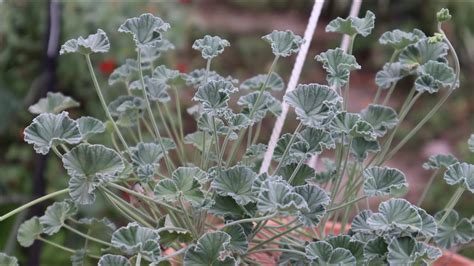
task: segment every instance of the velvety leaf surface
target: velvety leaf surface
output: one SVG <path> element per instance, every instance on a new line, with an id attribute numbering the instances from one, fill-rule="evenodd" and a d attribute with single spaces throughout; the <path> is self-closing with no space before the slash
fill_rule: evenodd
<path id="1" fill-rule="evenodd" d="M 59 92 L 48 92 L 46 97 L 42 98 L 35 104 L 30 106 L 28 110 L 30 113 L 35 114 L 50 113 L 57 114 L 67 109 L 80 106 L 80 104 L 69 96 L 65 96 Z"/>

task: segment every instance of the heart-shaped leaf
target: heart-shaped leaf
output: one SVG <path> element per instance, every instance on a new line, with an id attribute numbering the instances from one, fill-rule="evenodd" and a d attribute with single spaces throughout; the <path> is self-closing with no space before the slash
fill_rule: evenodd
<path id="1" fill-rule="evenodd" d="M 67 109 L 80 106 L 79 102 L 75 101 L 75 100 L 68 96 L 64 96 L 62 93 L 58 92 L 54 93 L 55 92 L 48 92 L 46 97 L 40 99 L 36 104 L 32 105 L 28 108 L 28 111 L 33 114 L 52 113 L 57 114 Z"/>
<path id="2" fill-rule="evenodd" d="M 428 161 L 423 164 L 423 168 L 427 170 L 433 170 L 443 168 L 448 168 L 449 166 L 459 162 L 453 155 L 449 154 L 438 154 L 429 157 Z"/>
<path id="3" fill-rule="evenodd" d="M 266 74 L 261 74 L 256 76 L 255 76 L 244 81 L 242 83 L 240 86 L 241 89 L 250 90 L 260 90 L 265 83 L 267 76 Z M 272 72 L 264 89 L 267 90 L 280 91 L 284 89 L 285 85 L 283 79 L 277 73 L 273 72 Z"/>
<path id="4" fill-rule="evenodd" d="M 43 228 L 38 217 L 35 216 L 31 218 L 22 223 L 18 229 L 17 238 L 17 240 L 22 247 L 30 247 L 43 231 Z"/>
<path id="5" fill-rule="evenodd" d="M 337 32 L 342 34 L 346 34 L 352 36 L 359 34 L 364 37 L 367 37 L 371 32 L 374 27 L 375 21 L 375 15 L 371 11 L 367 11 L 364 18 L 353 17 L 349 17 L 345 19 L 339 17 L 333 20 L 328 24 L 326 28 L 326 32 Z"/>
<path id="6" fill-rule="evenodd" d="M 313 242 L 307 245 L 305 249 L 306 257 L 316 263 L 316 265 L 356 265 L 356 260 L 349 250 L 342 248 L 333 248 L 330 244 L 325 241 L 316 241 L 318 242 Z"/>
<path id="7" fill-rule="evenodd" d="M 379 204 L 379 213 L 375 213 L 367 219 L 367 223 L 371 229 L 385 231 L 399 230 L 409 232 L 420 232 L 422 225 L 422 221 L 416 207 L 411 205 L 409 202 L 404 199 L 390 199 Z"/>
<path id="8" fill-rule="evenodd" d="M 12 256 L 8 256 L 8 255 L 2 252 L 0 252 L 0 265 L 5 266 L 19 266 L 17 258 Z"/>
<path id="9" fill-rule="evenodd" d="M 430 264 L 441 256 L 442 254 L 440 250 L 436 248 L 429 246 L 410 237 L 404 237 L 400 238 L 394 238 L 388 246 L 388 251 L 387 260 L 390 265 L 425 265 Z"/>
<path id="10" fill-rule="evenodd" d="M 66 220 L 70 218 L 77 213 L 77 207 L 74 203 L 67 201 L 63 201 L 61 202 L 56 202 L 49 206 L 46 210 L 43 216 L 40 217 L 39 220 L 45 234 L 52 235 L 58 232 L 64 224 Z"/>
<path id="11" fill-rule="evenodd" d="M 156 17 L 149 13 L 146 13 L 136 17 L 128 19 L 119 27 L 118 31 L 131 34 L 136 46 L 139 48 L 150 46 L 154 47 L 159 45 L 162 38 L 162 34 L 170 28 L 170 24 L 166 23 L 160 18 Z"/>
<path id="12" fill-rule="evenodd" d="M 290 30 L 282 31 L 278 31 L 274 30 L 273 32 L 262 37 L 266 41 L 271 45 L 272 51 L 275 56 L 279 56 L 286 57 L 290 55 L 299 51 L 300 47 L 304 41 L 300 36 L 296 35 Z"/>
<path id="13" fill-rule="evenodd" d="M 440 42 L 432 43 L 434 42 L 429 42 L 428 38 L 424 38 L 416 43 L 408 46 L 402 50 L 399 56 L 399 61 L 401 63 L 409 68 L 415 67 L 421 65 L 423 65 L 432 60 L 435 61 L 443 61 L 447 54 L 448 46 L 444 42 Z"/>
<path id="14" fill-rule="evenodd" d="M 371 152 L 376 152 L 380 150 L 380 146 L 378 142 L 379 141 L 368 141 L 362 137 L 355 137 L 357 138 L 353 138 L 351 145 L 351 153 L 355 158 L 357 161 L 362 162 L 368 157 L 368 153 Z"/>
<path id="15" fill-rule="evenodd" d="M 230 46 L 230 44 L 227 40 L 223 39 L 218 36 L 211 36 L 207 35 L 200 39 L 196 40 L 193 44 L 192 48 L 196 50 L 201 51 L 201 56 L 205 59 L 207 60 L 212 59 L 220 54 L 224 51 L 224 48 Z"/>
<path id="16" fill-rule="evenodd" d="M 396 112 L 393 108 L 381 105 L 374 104 L 370 104 L 369 106 L 361 111 L 361 118 L 369 123 L 374 129 L 377 137 L 381 137 L 385 135 L 388 129 L 394 128 L 398 123 L 398 117 Z"/>
<path id="17" fill-rule="evenodd" d="M 135 223 L 129 223 L 126 227 L 122 227 L 113 233 L 111 241 L 111 244 L 115 247 L 130 255 L 137 254 L 141 254 L 146 260 L 151 261 L 156 261 L 161 254 L 161 250 L 159 242 L 160 238 L 159 234 L 156 230 L 144 227 L 141 226 L 134 222 Z"/>
<path id="18" fill-rule="evenodd" d="M 305 125 L 315 128 L 320 128 L 326 125 L 330 120 L 334 114 L 333 107 L 342 101 L 341 97 L 333 90 L 327 86 L 313 83 L 314 84 L 301 84 L 293 91 L 284 96 L 284 100 L 295 109 L 298 119 Z"/>
<path id="19" fill-rule="evenodd" d="M 356 58 L 352 55 L 348 54 L 340 48 L 335 49 L 331 49 L 316 56 L 315 59 L 323 64 L 323 67 L 326 71 L 328 73 L 327 78 L 328 84 L 331 86 L 341 87 L 348 83 L 350 71 L 356 70 L 362 67 L 356 62 Z"/>
<path id="20" fill-rule="evenodd" d="M 381 70 L 376 73 L 375 82 L 379 88 L 384 89 L 388 89 L 391 87 L 397 82 L 409 74 L 400 62 L 396 62 L 392 63 L 388 63 L 384 64 L 383 69 Z"/>
<path id="21" fill-rule="evenodd" d="M 183 198 L 196 206 L 202 203 L 204 196 L 203 192 L 201 190 L 201 185 L 196 177 L 202 178 L 202 173 L 196 176 L 193 174 L 200 171 L 190 171 L 190 169 L 185 167 L 178 167 L 172 174 L 171 179 L 163 179 L 155 186 L 154 190 L 155 198 L 160 199 L 158 200 L 174 201 L 178 200 L 181 194 Z"/>
<path id="22" fill-rule="evenodd" d="M 218 174 L 211 183 L 211 187 L 215 189 L 218 194 L 222 196 L 229 196 L 233 198 L 239 205 L 245 205 L 252 202 L 256 202 L 256 194 L 252 190 L 252 185 L 256 178 L 257 174 L 250 169 L 244 166 L 235 166 L 228 169 L 221 171 L 219 176 Z"/>
<path id="23" fill-rule="evenodd" d="M 69 118 L 67 112 L 63 112 L 58 114 L 43 113 L 33 119 L 33 122 L 24 130 L 24 138 L 26 142 L 34 145 L 35 152 L 46 155 L 52 147 L 61 143 L 78 144 L 81 140 L 81 136 L 78 125 L 75 121 Z"/>
<path id="24" fill-rule="evenodd" d="M 325 213 L 326 206 L 330 203 L 330 199 L 326 192 L 318 186 L 306 184 L 307 185 L 299 186 L 295 187 L 295 192 L 301 196 L 307 204 L 309 211 L 303 209 L 299 211 L 298 216 L 299 220 L 305 225 L 309 227 L 317 226 L 321 219 Z"/>
<path id="25" fill-rule="evenodd" d="M 421 30 L 415 29 L 411 32 L 405 32 L 398 29 L 394 29 L 396 30 L 384 32 L 379 39 L 379 43 L 383 45 L 387 45 L 391 47 L 396 50 L 401 50 L 407 46 L 415 43 L 419 40 L 427 37 Z"/>
<path id="26" fill-rule="evenodd" d="M 295 192 L 293 187 L 292 187 L 286 182 L 282 180 L 271 180 L 271 179 L 263 182 L 261 186 L 259 196 L 258 194 L 257 206 L 260 211 L 265 212 L 278 212 L 284 215 L 300 211 L 309 212 L 310 210 L 307 203 L 301 195 Z"/>
<path id="27" fill-rule="evenodd" d="M 110 47 L 110 43 L 108 38 L 106 34 L 102 29 L 98 29 L 96 33 L 90 35 L 86 38 L 80 37 L 76 39 L 71 39 L 64 43 L 61 47 L 60 54 L 73 53 L 77 52 L 86 55 L 93 53 L 105 53 L 109 51 Z"/>
<path id="28" fill-rule="evenodd" d="M 229 93 L 225 90 L 227 82 L 217 81 L 212 80 L 199 88 L 194 97 L 193 100 L 200 102 L 204 111 L 211 115 L 211 116 L 215 115 L 220 116 L 228 111 L 228 107 L 227 103 L 229 99 Z"/>
<path id="29" fill-rule="evenodd" d="M 364 195 L 371 197 L 378 196 L 393 195 L 393 193 L 402 189 L 407 189 L 408 185 L 405 175 L 399 170 L 394 168 L 384 167 L 372 167 L 367 169 L 362 173 L 365 179 L 364 186 Z"/>
<path id="30" fill-rule="evenodd" d="M 207 233 L 200 237 L 196 244 L 189 247 L 185 254 L 184 261 L 184 265 L 237 265 L 234 259 L 224 254 L 227 250 L 231 241 L 231 236 L 225 232 L 219 231 Z"/>
<path id="31" fill-rule="evenodd" d="M 88 116 L 84 116 L 76 120 L 77 124 L 78 124 L 79 130 L 83 140 L 88 140 L 91 136 L 105 132 L 106 128 L 103 122 L 95 118 Z"/>
<path id="32" fill-rule="evenodd" d="M 131 266 L 131 264 L 129 260 L 125 257 L 120 255 L 115 255 L 108 254 L 101 256 L 101 257 L 98 263 L 99 266 Z"/>
<path id="33" fill-rule="evenodd" d="M 444 175 L 445 181 L 450 185 L 455 185 L 459 184 L 466 187 L 471 193 L 474 193 L 474 165 L 466 163 L 457 163 L 450 165 Z"/>
<path id="34" fill-rule="evenodd" d="M 447 215 L 443 223 L 440 223 L 441 218 L 446 214 L 446 211 L 443 211 L 436 213 L 435 218 L 437 221 L 438 227 L 438 231 L 434 238 L 436 242 L 439 246 L 447 249 L 464 244 L 468 243 L 474 239 L 474 226 L 470 220 L 466 218 L 460 218 L 458 214 L 455 210 L 451 210 Z"/>

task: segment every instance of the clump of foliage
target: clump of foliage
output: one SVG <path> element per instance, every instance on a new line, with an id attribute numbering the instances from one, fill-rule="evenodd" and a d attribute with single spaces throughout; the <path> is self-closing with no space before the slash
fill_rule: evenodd
<path id="1" fill-rule="evenodd" d="M 270 46 L 275 58 L 267 74 L 260 74 L 241 83 L 231 77 L 224 77 L 211 69 L 211 64 L 231 43 L 217 36 L 206 36 L 192 44 L 206 61 L 206 68 L 183 74 L 162 65 L 155 66 L 160 54 L 173 47 L 163 36 L 171 25 L 150 14 L 128 19 L 118 29 L 133 39 L 137 55 L 137 59 L 128 59 L 109 76 L 109 86 L 125 88 L 126 93 L 107 104 L 94 71 L 90 56 L 108 51 L 111 45 L 104 31 L 67 41 L 62 47 L 61 54 L 81 54 L 88 65 L 94 87 L 107 118 L 105 122 L 93 117 L 71 118 L 65 110 L 78 105 L 77 101 L 58 93 L 52 93 L 28 109 L 38 115 L 25 130 L 25 141 L 32 144 L 37 153 L 46 154 L 52 151 L 60 158 L 69 176 L 69 186 L 24 205 L 0 218 L 4 220 L 36 203 L 65 194 L 67 198 L 48 207 L 44 215 L 26 220 L 18 230 L 18 242 L 26 247 L 39 240 L 71 253 L 71 261 L 76 266 L 94 258 L 100 265 L 117 265 L 175 263 L 187 265 L 231 265 L 260 263 L 258 253 L 272 254 L 272 258 L 282 264 L 349 265 L 411 265 L 430 264 L 442 255 L 441 248 L 451 248 L 470 243 L 474 237 L 473 221 L 459 216 L 454 208 L 464 191 L 474 192 L 474 165 L 459 161 L 451 155 L 434 155 L 423 167 L 434 171 L 430 183 L 442 171 L 447 184 L 458 187 L 445 209 L 432 216 L 419 207 L 430 185 L 416 205 L 400 198 L 408 188 L 404 172 L 384 165 L 429 119 L 459 85 L 459 62 L 455 51 L 441 28 L 441 23 L 451 18 L 447 9 L 438 14 L 439 30 L 431 37 L 416 29 L 411 32 L 395 30 L 384 33 L 379 42 L 393 49 L 393 56 L 374 77 L 379 89 L 372 104 L 357 113 L 347 111 L 351 72 L 361 68 L 350 50 L 332 49 L 315 56 L 327 72 L 327 84 L 301 84 L 282 99 L 295 110 L 299 123 L 294 132 L 282 135 L 273 154 L 273 166 L 267 171 L 259 171 L 267 145 L 257 142 L 262 120 L 269 114 L 276 116 L 281 113 L 281 102 L 270 93 L 284 88 L 284 81 L 273 69 L 282 58 L 297 53 L 304 40 L 289 31 L 275 31 L 263 37 Z M 392 145 L 395 134 L 413 106 L 424 94 L 442 93 L 439 103 L 396 146 Z M 337 18 L 327 26 L 326 31 L 350 35 L 351 48 L 356 38 L 371 34 L 376 16 L 369 11 L 364 18 Z M 107 201 L 129 224 L 119 227 L 106 218 L 84 217 L 79 212 L 99 200 Z M 197 103 L 187 111 L 196 118 L 198 131 L 184 135 L 179 90 L 196 89 L 193 100 Z M 413 88 L 398 112 L 387 104 L 398 82 L 406 77 L 414 78 Z M 73 248 L 46 239 L 63 229 L 84 237 L 84 244 Z M 374 197 L 386 197 L 376 212 L 362 209 L 349 224 L 349 212 L 354 207 L 359 210 L 359 202 Z M 305 164 L 311 156 L 321 156 L 326 169 L 315 169 Z M 109 134 L 112 147 L 92 142 L 95 134 Z M 0 254 L 0 262 L 15 266 L 15 258 Z M 238 111 L 229 105 L 232 96 L 237 96 Z M 176 107 L 176 120 L 169 104 L 174 99 Z M 469 141 L 469 147 L 474 153 L 474 135 Z M 333 159 L 325 156 L 330 149 L 335 150 Z M 454 69 L 449 65 L 448 52 L 452 55 Z M 242 156 L 238 151 L 241 146 L 247 148 Z M 332 221 L 341 220 L 339 229 Z"/>

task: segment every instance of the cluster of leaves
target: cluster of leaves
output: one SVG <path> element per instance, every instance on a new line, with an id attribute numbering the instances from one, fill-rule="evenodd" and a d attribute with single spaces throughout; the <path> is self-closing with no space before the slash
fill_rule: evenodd
<path id="1" fill-rule="evenodd" d="M 398 115 L 394 108 L 374 102 L 359 112 L 349 112 L 343 103 L 342 90 L 349 91 L 350 72 L 361 68 L 353 55 L 339 48 L 332 49 L 315 56 L 326 71 L 328 84 L 300 84 L 282 99 L 295 110 L 299 123 L 295 131 L 281 136 L 274 152 L 272 170 L 259 172 L 267 145 L 257 142 L 262 120 L 269 114 L 277 117 L 282 111 L 281 102 L 270 93 L 285 88 L 284 80 L 273 70 L 278 59 L 296 53 L 304 40 L 290 31 L 275 31 L 262 38 L 270 44 L 275 59 L 268 73 L 258 75 L 242 82 L 210 70 L 211 62 L 231 44 L 218 36 L 206 36 L 192 44 L 207 62 L 206 68 L 183 74 L 162 65 L 154 67 L 160 54 L 174 47 L 163 36 L 170 25 L 149 13 L 125 21 L 118 30 L 133 37 L 138 59 L 128 59 L 111 74 L 108 85 L 122 84 L 128 93 L 106 104 L 89 59 L 92 54 L 107 52 L 111 46 L 104 31 L 65 42 L 60 53 L 78 53 L 84 55 L 108 121 L 104 122 L 92 117 L 71 118 L 65 110 L 79 105 L 76 101 L 59 93 L 52 93 L 28 109 L 38 115 L 25 130 L 25 141 L 33 145 L 36 152 L 46 154 L 52 150 L 61 160 L 69 176 L 68 199 L 50 206 L 42 217 L 34 217 L 22 224 L 17 235 L 21 246 L 30 246 L 35 240 L 46 241 L 42 235 L 52 235 L 64 228 L 103 248 L 100 258 L 86 246 L 73 251 L 72 262 L 78 266 L 86 257 L 99 258 L 98 265 L 139 265 L 142 259 L 153 264 L 178 261 L 188 265 L 234 265 L 251 262 L 254 253 L 270 251 L 281 252 L 279 263 L 327 265 L 387 264 L 396 265 L 412 265 L 429 264 L 442 255 L 440 248 L 449 248 L 472 242 L 474 233 L 472 221 L 460 217 L 451 207 L 433 216 L 405 200 L 394 198 L 406 192 L 408 186 L 405 175 L 399 170 L 382 165 L 394 134 L 414 101 L 425 92 L 434 93 L 442 89 L 453 90 L 457 85 L 456 71 L 448 65 L 446 38 L 434 39 L 417 30 L 410 32 L 396 30 L 382 34 L 379 42 L 394 49 L 394 55 L 374 79 L 381 90 L 392 90 L 398 81 L 408 76 L 415 78 L 412 97 Z M 474 193 L 474 165 L 458 162 L 454 157 L 438 155 L 425 164 L 427 169 L 447 169 L 443 179 L 449 184 Z M 342 228 L 335 236 L 326 234 L 327 220 L 339 212 L 346 223 L 350 207 L 362 199 L 381 196 L 390 198 L 379 205 L 378 213 L 365 209 L 355 217 L 348 233 Z M 327 26 L 326 31 L 348 34 L 353 42 L 357 36 L 366 37 L 374 29 L 375 15 L 369 11 L 364 18 L 338 18 Z M 78 210 L 96 202 L 99 192 L 130 223 L 117 229 L 108 219 L 77 218 Z M 184 135 L 179 104 L 179 86 L 196 88 L 193 100 L 198 103 L 187 111 L 196 118 L 198 131 Z M 323 155 L 335 148 L 335 160 L 323 158 L 327 169 L 318 171 L 305 164 L 310 157 Z M 95 134 L 110 134 L 114 148 L 92 142 Z M 175 122 L 170 116 L 168 104 L 175 98 L 178 116 Z M 235 164 L 239 148 L 247 133 L 245 155 Z M 238 96 L 239 112 L 229 104 L 232 96 Z M 195 150 L 193 158 L 188 157 L 192 146 Z M 81 232 L 79 228 L 88 227 L 88 234 Z M 344 177 L 348 178 L 344 187 L 340 186 Z M 158 116 L 151 110 L 153 101 Z M 159 130 L 156 119 L 160 122 L 164 130 Z M 1 262 L 10 258 L 0 255 Z"/>

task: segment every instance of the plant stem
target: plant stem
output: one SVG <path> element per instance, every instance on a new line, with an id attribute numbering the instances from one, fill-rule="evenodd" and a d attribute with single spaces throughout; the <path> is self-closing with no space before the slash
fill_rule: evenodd
<path id="1" fill-rule="evenodd" d="M 46 195 L 31 201 L 7 213 L 0 217 L 0 221 L 2 221 L 30 207 L 49 199 L 69 192 L 69 188 L 66 188 Z"/>
<path id="2" fill-rule="evenodd" d="M 272 214 L 260 217 L 243 219 L 239 220 L 224 224 L 221 228 L 221 230 L 224 228 L 234 225 L 243 223 L 256 222 L 268 220 L 276 216 L 277 214 L 278 213 L 274 213 Z"/>
<path id="3" fill-rule="evenodd" d="M 190 220 L 188 212 L 184 204 L 182 197 L 182 195 L 181 195 L 178 197 L 178 201 L 184 213 L 184 219 L 186 226 L 187 224 L 188 229 L 192 234 L 195 240 L 199 238 L 199 236 L 195 229 L 191 220 Z"/>
<path id="4" fill-rule="evenodd" d="M 449 214 L 453 209 L 458 202 L 462 195 L 465 190 L 465 188 L 461 186 L 455 191 L 455 192 L 448 203 L 444 210 L 445 212 L 441 219 L 438 222 L 438 226 L 442 225 L 446 219 Z"/>
<path id="5" fill-rule="evenodd" d="M 159 258 L 159 261 L 165 261 L 169 259 L 179 255 L 185 252 L 188 248 L 186 247 L 184 248 L 182 248 L 177 251 L 173 253 Z"/>
<path id="6" fill-rule="evenodd" d="M 292 174 L 288 180 L 288 184 L 290 184 L 290 186 L 292 182 L 296 176 L 299 171 L 301 167 L 304 163 L 306 159 L 307 158 L 303 158 L 300 162 L 299 161 L 295 169 Z"/>
<path id="7" fill-rule="evenodd" d="M 264 252 L 283 252 L 290 253 L 305 257 L 306 255 L 305 253 L 297 250 L 286 249 L 280 248 L 265 248 L 267 249 L 263 249 L 248 251 L 247 254 L 257 253 Z"/>
<path id="8" fill-rule="evenodd" d="M 178 125 L 180 136 L 181 142 L 185 143 L 184 142 L 184 134 L 183 123 L 183 119 L 181 115 L 181 106 L 180 99 L 177 88 L 174 86 L 172 86 L 173 91 L 174 89 L 175 95 L 175 101 L 177 113 L 178 119 Z"/>
<path id="9" fill-rule="evenodd" d="M 417 206 L 421 207 L 421 205 L 423 202 L 435 178 L 438 174 L 440 169 L 439 168 L 435 170 L 430 177 L 428 182 L 425 186 L 424 190 L 418 201 Z"/>
<path id="10" fill-rule="evenodd" d="M 300 122 L 296 128 L 289 142 L 286 147 L 284 152 L 273 174 L 277 173 L 282 166 L 286 157 L 287 156 L 292 145 L 296 138 L 297 134 L 302 127 L 304 125 Z"/>
<path id="11" fill-rule="evenodd" d="M 250 249 L 248 250 L 247 254 L 254 253 L 251 251 L 254 251 L 266 244 L 272 241 L 297 229 L 303 225 L 304 224 L 298 224 L 284 231 L 279 233 L 256 245 Z"/>
<path id="12" fill-rule="evenodd" d="M 63 227 L 80 236 L 91 241 L 104 245 L 111 247 L 113 247 L 112 244 L 109 243 L 102 240 L 88 235 L 83 233 L 76 229 L 66 224 L 63 224 Z"/>
<path id="13" fill-rule="evenodd" d="M 138 253 L 136 259 L 135 266 L 140 266 L 141 264 L 141 253 Z"/>
<path id="14" fill-rule="evenodd" d="M 342 204 L 338 206 L 331 208 L 326 211 L 326 213 L 332 212 L 338 210 L 347 206 L 349 206 L 357 202 L 366 198 L 368 196 L 363 196 L 358 198 L 357 198 L 348 202 Z"/>
<path id="15" fill-rule="evenodd" d="M 348 80 L 345 86 L 343 101 L 343 106 L 344 110 L 347 110 L 347 104 L 349 100 L 349 84 L 350 76 L 349 74 Z M 347 52 L 347 54 L 352 54 L 354 42 L 355 40 L 355 35 L 354 35 L 350 37 L 350 41 L 349 46 Z"/>
<path id="16" fill-rule="evenodd" d="M 73 254 L 76 253 L 76 250 L 71 249 L 58 244 L 48 240 L 41 237 L 38 237 L 37 239 L 52 246 L 62 250 Z M 96 259 L 100 259 L 100 256 L 98 256 L 86 253 L 87 256 Z"/>
<path id="17" fill-rule="evenodd" d="M 115 132 L 119 138 L 119 139 L 129 155 L 131 156 L 131 152 L 126 142 L 117 125 L 115 121 L 111 115 L 102 93 L 96 76 L 91 62 L 90 56 L 87 54 L 85 56 L 88 68 L 95 88 L 101 104 L 104 111 L 109 121 L 111 122 Z"/>

